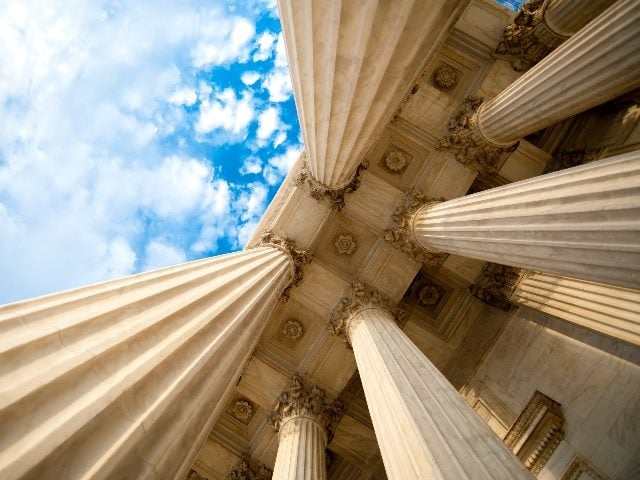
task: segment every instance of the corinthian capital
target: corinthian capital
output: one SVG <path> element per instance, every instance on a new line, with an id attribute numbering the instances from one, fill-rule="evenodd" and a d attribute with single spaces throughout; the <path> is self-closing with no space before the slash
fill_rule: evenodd
<path id="1" fill-rule="evenodd" d="M 398 249 L 417 261 L 426 265 L 432 268 L 439 268 L 449 255 L 447 253 L 425 249 L 418 243 L 413 232 L 413 220 L 416 213 L 421 207 L 430 203 L 435 203 L 445 200 L 442 198 L 436 198 L 428 197 L 417 190 L 410 190 L 405 197 L 402 204 L 397 208 L 392 216 L 393 226 L 384 232 L 383 238 Z"/>
<path id="2" fill-rule="evenodd" d="M 272 472 L 264 465 L 260 463 L 252 461 L 250 457 L 245 453 L 239 463 L 235 465 L 229 474 L 227 475 L 226 480 L 269 480 L 272 476 Z"/>
<path id="3" fill-rule="evenodd" d="M 284 238 L 278 235 L 274 232 L 270 230 L 265 230 L 260 236 L 258 241 L 251 245 L 252 248 L 268 245 L 273 246 L 285 252 L 289 257 L 291 264 L 291 281 L 288 287 L 286 288 L 281 297 L 284 302 L 288 301 L 290 290 L 292 286 L 297 286 L 303 281 L 303 266 L 311 262 L 312 258 L 312 254 L 307 250 L 297 249 L 294 241 L 288 238 Z"/>
<path id="4" fill-rule="evenodd" d="M 469 286 L 469 290 L 472 294 L 483 302 L 489 305 L 500 309 L 504 311 L 509 311 L 517 307 L 510 300 L 510 298 L 525 272 L 524 270 L 519 268 L 488 262 L 484 268 L 478 275 L 474 284 Z"/>
<path id="5" fill-rule="evenodd" d="M 400 306 L 396 304 L 388 297 L 378 290 L 372 287 L 359 282 L 355 282 L 348 297 L 343 298 L 334 308 L 330 317 L 329 326 L 333 333 L 341 338 L 349 344 L 348 332 L 355 315 L 362 310 L 369 308 L 377 308 L 389 311 L 398 323 L 402 323 L 406 316 L 405 310 Z"/>
<path id="6" fill-rule="evenodd" d="M 483 135 L 478 126 L 478 119 L 483 101 L 480 97 L 468 97 L 462 102 L 458 111 L 450 121 L 448 127 L 449 133 L 442 138 L 436 148 L 440 150 L 449 150 L 454 154 L 457 161 L 462 164 L 482 173 L 489 174 L 497 172 L 512 151 L 517 148 L 518 143 L 506 146 L 493 144 Z"/>
<path id="7" fill-rule="evenodd" d="M 295 417 L 304 417 L 313 419 L 323 427 L 329 440 L 343 413 L 343 405 L 341 401 L 331 399 L 323 389 L 317 386 L 305 384 L 301 376 L 294 375 L 288 388 L 280 394 L 277 404 L 269 415 L 268 420 L 274 430 L 279 431 L 281 427 L 286 421 Z"/>

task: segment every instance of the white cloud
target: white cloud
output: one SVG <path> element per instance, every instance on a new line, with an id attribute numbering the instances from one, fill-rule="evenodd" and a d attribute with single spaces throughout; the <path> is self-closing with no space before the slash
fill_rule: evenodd
<path id="1" fill-rule="evenodd" d="M 196 131 L 201 134 L 210 133 L 219 130 L 225 131 L 242 140 L 246 135 L 246 131 L 249 124 L 254 119 L 255 113 L 253 105 L 253 99 L 249 92 L 245 92 L 239 97 L 233 89 L 228 88 L 220 92 L 214 94 L 207 99 L 203 100 L 200 106 L 199 116 L 195 126 Z"/>
<path id="2" fill-rule="evenodd" d="M 255 34 L 255 25 L 247 19 L 242 17 L 235 17 L 224 21 L 198 22 L 201 26 L 202 37 L 192 52 L 193 63 L 196 68 L 210 67 L 227 64 L 236 61 L 243 62 L 247 60 L 251 47 L 251 42 Z"/>
<path id="3" fill-rule="evenodd" d="M 238 199 L 236 204 L 236 208 L 239 214 L 240 220 L 237 232 L 237 240 L 239 245 L 244 245 L 250 238 L 255 230 L 260 218 L 266 207 L 266 201 L 268 190 L 265 185 L 256 182 L 248 185 L 247 190 L 242 193 Z"/>
<path id="4" fill-rule="evenodd" d="M 257 50 L 252 57 L 253 61 L 263 61 L 268 59 L 272 56 L 273 47 L 277 37 L 270 32 L 265 32 L 256 40 Z"/>
<path id="5" fill-rule="evenodd" d="M 289 99 L 293 91 L 289 72 L 283 36 L 279 34 L 276 44 L 276 55 L 274 63 L 274 69 L 266 76 L 262 82 L 262 87 L 267 89 L 269 93 L 269 99 L 273 102 L 283 102 Z"/>
<path id="6" fill-rule="evenodd" d="M 249 157 L 245 159 L 240 170 L 241 175 L 252 174 L 259 174 L 262 170 L 262 162 L 260 158 L 254 157 Z"/>
<path id="7" fill-rule="evenodd" d="M 169 98 L 169 100 L 172 104 L 180 106 L 184 105 L 187 106 L 191 106 L 196 102 L 198 97 L 195 89 L 187 87 L 182 87 L 174 92 Z"/>
<path id="8" fill-rule="evenodd" d="M 276 130 L 281 129 L 280 113 L 278 109 L 272 106 L 270 106 L 260 113 L 258 117 L 258 123 L 257 136 L 259 140 L 266 140 L 270 138 Z"/>
<path id="9" fill-rule="evenodd" d="M 301 146 L 293 146 L 288 148 L 283 154 L 275 156 L 268 160 L 267 164 L 263 170 L 263 174 L 265 179 L 269 184 L 274 185 L 280 182 L 287 174 L 298 159 L 302 150 Z"/>
<path id="10" fill-rule="evenodd" d="M 244 72 L 241 76 L 241 80 L 245 85 L 250 86 L 257 82 L 260 78 L 260 74 L 258 72 L 252 71 L 247 71 L 249 72 Z"/>
<path id="11" fill-rule="evenodd" d="M 183 250 L 160 239 L 154 239 L 148 243 L 145 250 L 146 254 L 146 259 L 142 270 L 146 271 L 186 262 L 187 258 L 185 253 Z"/>

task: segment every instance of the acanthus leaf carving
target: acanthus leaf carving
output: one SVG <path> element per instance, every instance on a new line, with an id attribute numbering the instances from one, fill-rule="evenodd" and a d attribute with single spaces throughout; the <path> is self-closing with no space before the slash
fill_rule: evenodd
<path id="1" fill-rule="evenodd" d="M 510 298 L 525 272 L 520 268 L 497 264 L 488 262 L 476 279 L 474 284 L 469 285 L 469 291 L 477 298 L 489 305 L 500 309 L 504 311 L 510 311 L 517 307 L 510 300 Z"/>
<path id="2" fill-rule="evenodd" d="M 413 231 L 413 220 L 416 213 L 421 207 L 430 203 L 434 203 L 444 201 L 444 198 L 436 198 L 428 197 L 419 191 L 414 189 L 409 191 L 403 200 L 403 202 L 394 212 L 392 216 L 393 223 L 392 227 L 384 232 L 383 239 L 415 260 L 431 268 L 439 268 L 444 262 L 448 256 L 448 253 L 425 249 L 419 244 L 415 238 Z"/>
<path id="3" fill-rule="evenodd" d="M 455 87 L 458 82 L 458 76 L 454 68 L 444 63 L 442 66 L 438 68 L 434 74 L 434 81 L 437 86 L 442 89 L 451 89 Z"/>
<path id="4" fill-rule="evenodd" d="M 292 277 L 290 283 L 283 292 L 281 298 L 283 302 L 287 302 L 290 295 L 291 287 L 300 285 L 303 279 L 303 267 L 312 261 L 312 255 L 307 249 L 297 249 L 294 241 L 288 238 L 282 237 L 270 230 L 266 230 L 259 236 L 259 240 L 252 245 L 253 248 L 261 246 L 270 245 L 284 251 L 290 258 L 292 266 Z"/>
<path id="5" fill-rule="evenodd" d="M 329 188 L 315 179 L 311 174 L 309 170 L 309 165 L 305 159 L 301 165 L 295 177 L 295 181 L 297 186 L 306 190 L 312 198 L 318 201 L 327 201 L 333 210 L 340 211 L 345 205 L 345 195 L 356 191 L 359 187 L 361 183 L 361 177 L 362 171 L 368 167 L 368 162 L 364 161 L 358 165 L 355 172 L 350 181 L 340 188 Z"/>
<path id="6" fill-rule="evenodd" d="M 436 147 L 439 150 L 450 150 L 454 155 L 456 160 L 463 165 L 472 168 L 481 173 L 490 174 L 497 172 L 505 162 L 511 152 L 517 148 L 519 142 L 506 146 L 495 145 L 488 141 L 480 131 L 477 124 L 478 112 L 484 100 L 479 97 L 467 97 L 461 104 L 459 109 L 450 121 L 448 127 L 449 133 L 442 138 Z"/>
<path id="7" fill-rule="evenodd" d="M 289 419 L 302 416 L 314 419 L 325 429 L 328 443 L 343 413 L 344 406 L 341 401 L 330 398 L 325 390 L 315 385 L 306 385 L 301 375 L 294 375 L 288 388 L 281 393 L 274 408 L 268 416 L 268 421 L 275 431 L 279 431 L 282 425 Z"/>
<path id="8" fill-rule="evenodd" d="M 495 52 L 496 56 L 507 57 L 516 71 L 527 71 L 560 45 L 568 37 L 560 36 L 549 28 L 544 19 L 545 12 L 548 2 L 544 0 L 529 0 L 521 6 L 518 14 L 515 18 L 513 23 L 506 27 L 503 34 L 503 39 L 499 44 Z"/>
<path id="9" fill-rule="evenodd" d="M 378 308 L 386 310 L 394 317 L 397 323 L 402 325 L 406 317 L 406 312 L 404 308 L 395 303 L 387 296 L 378 290 L 361 282 L 354 282 L 349 295 L 339 301 L 332 311 L 329 321 L 329 329 L 336 335 L 340 337 L 349 345 L 348 331 L 354 316 L 360 311 L 367 308 Z"/>
<path id="10" fill-rule="evenodd" d="M 269 480 L 272 476 L 272 471 L 262 463 L 252 461 L 248 454 L 244 454 L 241 459 L 233 468 L 226 478 L 226 480 Z"/>

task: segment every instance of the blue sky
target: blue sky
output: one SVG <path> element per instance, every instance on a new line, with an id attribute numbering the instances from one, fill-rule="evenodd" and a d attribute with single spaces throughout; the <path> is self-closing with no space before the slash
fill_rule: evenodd
<path id="1" fill-rule="evenodd" d="M 217 2 L 210 0 L 3 0 L 0 18 L 0 296 L 0 304 L 242 248 L 302 146 L 275 0 Z"/>

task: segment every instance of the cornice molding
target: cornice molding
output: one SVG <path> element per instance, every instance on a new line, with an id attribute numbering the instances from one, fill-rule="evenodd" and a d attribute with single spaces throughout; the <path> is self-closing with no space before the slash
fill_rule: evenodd
<path id="1" fill-rule="evenodd" d="M 426 205 L 442 202 L 444 198 L 438 198 L 428 197 L 418 190 L 413 189 L 406 194 L 401 204 L 394 212 L 392 216 L 393 224 L 391 228 L 386 230 L 383 234 L 384 240 L 415 260 L 431 268 L 439 268 L 444 262 L 448 256 L 447 253 L 434 250 L 430 250 L 425 248 L 420 245 L 414 235 L 413 224 L 415 215 L 420 208 Z"/>

